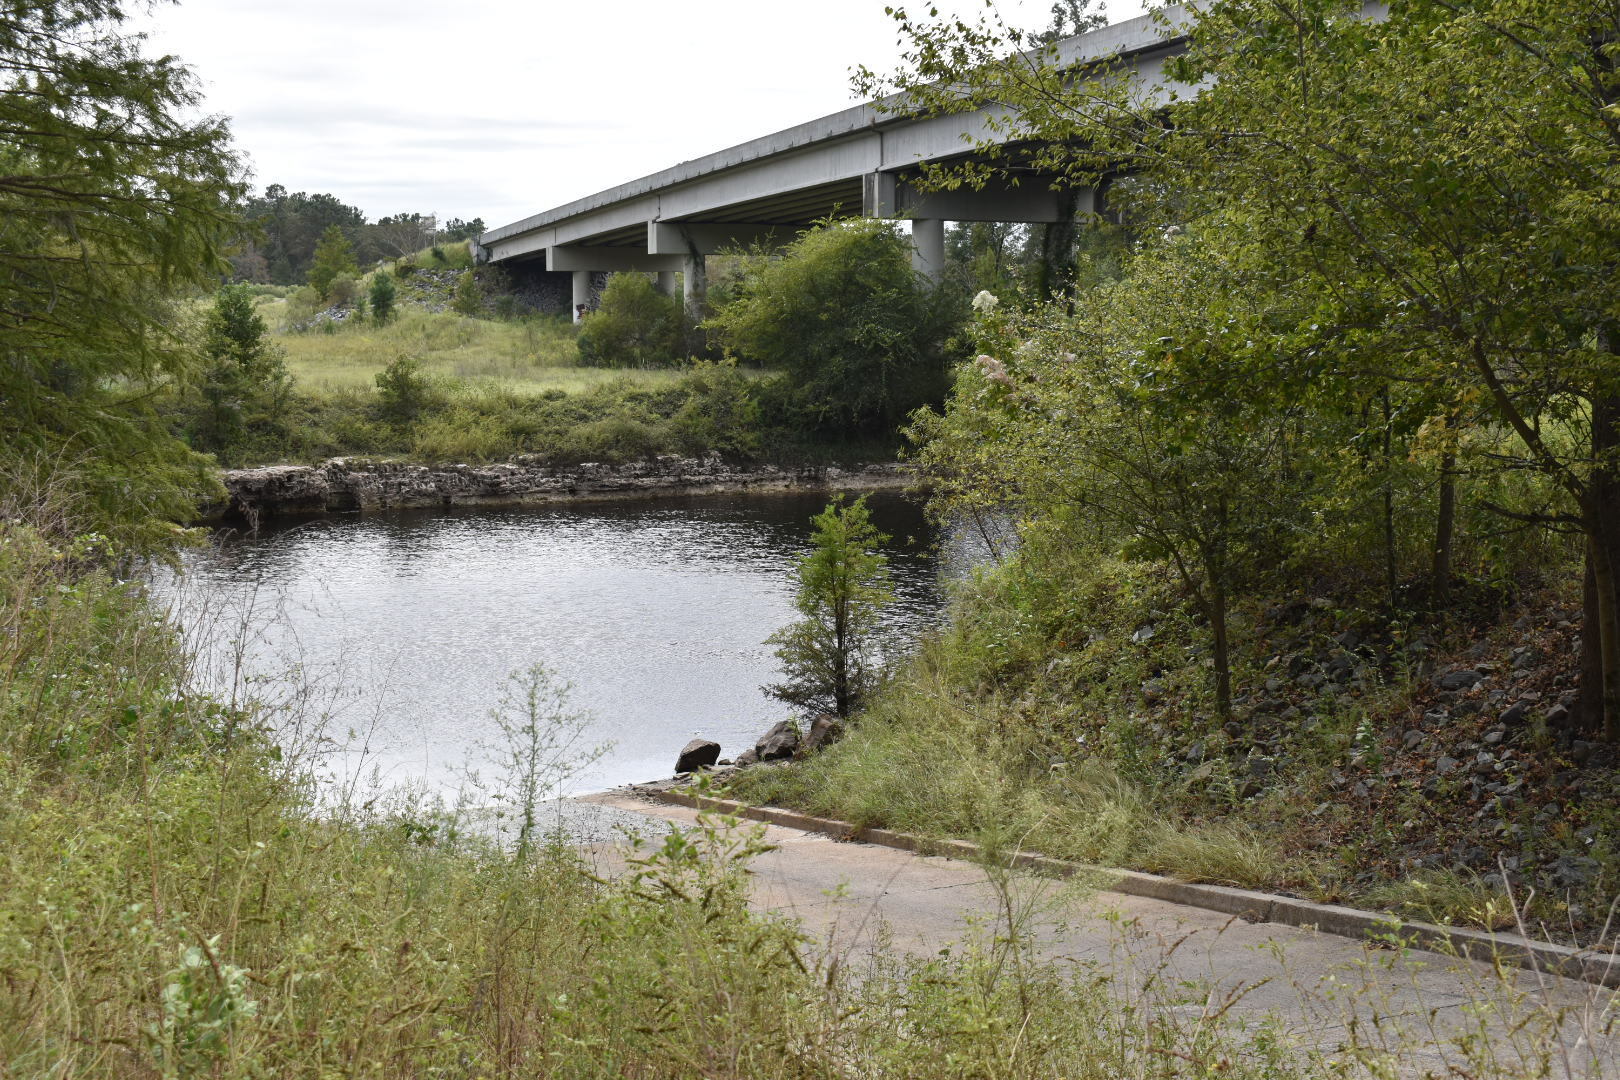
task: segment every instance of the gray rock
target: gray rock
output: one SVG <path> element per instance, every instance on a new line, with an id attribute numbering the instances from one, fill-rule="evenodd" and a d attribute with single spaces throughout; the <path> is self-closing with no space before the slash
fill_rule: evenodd
<path id="1" fill-rule="evenodd" d="M 1316 689 L 1322 687 L 1327 681 L 1325 676 L 1320 673 L 1308 671 L 1298 676 L 1295 684 L 1307 689 Z"/>
<path id="2" fill-rule="evenodd" d="M 818 751 L 843 737 L 845 725 L 835 716 L 828 714 L 821 714 L 814 719 L 800 745 L 799 752 L 806 755 Z"/>
<path id="3" fill-rule="evenodd" d="M 1405 732 L 1403 738 L 1403 748 L 1408 751 L 1416 749 L 1426 738 L 1425 733 L 1419 730 L 1413 729 Z"/>
<path id="4" fill-rule="evenodd" d="M 1522 701 L 1514 704 L 1500 714 L 1498 719 L 1501 724 L 1510 727 L 1522 724 L 1528 713 L 1528 706 Z"/>
<path id="5" fill-rule="evenodd" d="M 1470 668 L 1446 673 L 1440 676 L 1435 680 L 1435 684 L 1442 690 L 1454 691 L 1467 689 L 1472 687 L 1484 679 L 1483 673 Z"/>
<path id="6" fill-rule="evenodd" d="M 1445 776 L 1453 772 L 1459 767 L 1461 763 L 1457 758 L 1447 755 L 1442 755 L 1435 763 L 1436 774 L 1440 776 Z"/>
<path id="7" fill-rule="evenodd" d="M 1601 868 L 1597 860 L 1583 856 L 1563 855 L 1558 858 L 1552 869 L 1551 879 L 1555 887 L 1562 889 L 1579 889 L 1593 882 L 1597 876 Z"/>
<path id="8" fill-rule="evenodd" d="M 1137 629 L 1131 636 L 1131 641 L 1136 644 L 1143 644 L 1151 640 L 1156 635 L 1156 629 L 1151 625 L 1146 625 Z"/>
<path id="9" fill-rule="evenodd" d="M 781 721 L 771 727 L 758 741 L 755 748 L 760 762 L 789 759 L 795 756 L 800 744 L 800 736 L 795 726 L 789 721 Z"/>
<path id="10" fill-rule="evenodd" d="M 1568 728 L 1571 724 L 1571 712 L 1564 704 L 1560 703 L 1551 707 L 1545 715 L 1545 724 L 1549 729 L 1558 730 Z"/>
<path id="11" fill-rule="evenodd" d="M 1488 745 L 1497 745 L 1504 739 L 1504 731 L 1493 729 L 1485 734 L 1483 738 L 1484 743 Z"/>
<path id="12" fill-rule="evenodd" d="M 751 748 L 744 751 L 737 756 L 735 763 L 738 768 L 742 768 L 754 765 L 759 762 L 759 756 L 757 750 Z"/>
<path id="13" fill-rule="evenodd" d="M 675 766 L 675 773 L 688 773 L 712 767 L 718 762 L 721 748 L 717 742 L 701 739 L 693 739 L 683 748 L 678 757 Z"/>

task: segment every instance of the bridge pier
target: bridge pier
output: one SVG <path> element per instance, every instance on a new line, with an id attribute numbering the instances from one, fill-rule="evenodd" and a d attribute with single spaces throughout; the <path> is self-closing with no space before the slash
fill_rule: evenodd
<path id="1" fill-rule="evenodd" d="M 572 298 L 569 313 L 571 317 L 578 311 L 580 306 L 584 305 L 588 311 L 591 300 L 591 284 L 592 272 L 588 270 L 573 270 L 572 275 Z"/>
<path id="2" fill-rule="evenodd" d="M 945 220 L 937 218 L 919 218 L 911 220 L 911 235 L 913 248 L 912 259 L 912 268 L 936 284 L 942 279 L 945 263 Z"/>
<path id="3" fill-rule="evenodd" d="M 658 271 L 656 275 L 655 286 L 658 292 L 666 296 L 674 296 L 676 287 L 675 272 L 671 271 Z"/>
<path id="4" fill-rule="evenodd" d="M 706 273 L 706 258 L 704 254 L 693 250 L 685 255 L 683 265 L 683 298 L 687 311 L 695 317 L 701 315 L 706 301 L 707 282 Z"/>

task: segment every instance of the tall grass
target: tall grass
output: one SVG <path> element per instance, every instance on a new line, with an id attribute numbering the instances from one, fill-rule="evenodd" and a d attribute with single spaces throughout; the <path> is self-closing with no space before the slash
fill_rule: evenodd
<path id="1" fill-rule="evenodd" d="M 574 328 L 564 320 L 539 317 L 502 321 L 469 318 L 448 312 L 436 313 L 405 305 L 398 316 L 380 327 L 371 322 L 337 326 L 332 332 L 310 331 L 278 335 L 277 342 L 286 351 L 289 369 L 304 389 L 315 391 L 372 387 L 375 375 L 400 355 L 413 355 L 429 374 L 464 380 L 491 380 L 514 392 L 539 393 L 552 388 L 571 392 L 607 381 L 605 373 L 578 367 Z M 636 373 L 651 376 L 649 382 L 668 382 L 652 372 Z"/>

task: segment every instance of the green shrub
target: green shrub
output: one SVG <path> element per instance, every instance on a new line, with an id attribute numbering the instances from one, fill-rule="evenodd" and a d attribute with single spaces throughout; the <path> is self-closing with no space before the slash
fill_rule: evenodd
<path id="1" fill-rule="evenodd" d="M 731 361 L 698 361 L 681 385 L 687 396 L 671 420 L 682 453 L 694 454 L 714 451 L 745 458 L 755 457 L 760 451 L 762 414 L 754 381 L 742 374 Z"/>
<path id="2" fill-rule="evenodd" d="M 496 417 L 466 408 L 457 408 L 445 414 L 424 418 L 414 426 L 412 452 L 416 459 L 427 462 L 462 461 L 482 462 L 508 456 L 513 450 L 511 434 Z"/>
<path id="3" fill-rule="evenodd" d="M 420 363 L 411 355 L 401 354 L 375 377 L 383 416 L 396 422 L 408 422 L 416 419 L 434 399 L 433 387 L 428 377 L 422 374 Z"/>
<path id="4" fill-rule="evenodd" d="M 459 314 L 466 316 L 475 316 L 483 313 L 483 296 L 474 271 L 468 268 L 459 275 L 452 302 L 452 309 Z"/>
<path id="5" fill-rule="evenodd" d="M 348 273 L 340 273 L 333 278 L 327 290 L 327 298 L 333 307 L 352 307 L 360 295 L 359 286 L 354 277 Z"/>
<path id="6" fill-rule="evenodd" d="M 860 221 L 823 225 L 803 235 L 779 257 L 751 258 L 731 300 L 706 322 L 730 354 L 749 362 L 786 373 L 787 403 L 796 422 L 825 432 L 891 429 L 915 407 L 942 399 L 945 387 L 945 342 L 954 320 L 943 291 L 937 291 L 911 269 L 909 241 L 884 221 Z"/>
<path id="7" fill-rule="evenodd" d="M 585 317 L 579 332 L 579 355 L 583 364 L 610 367 L 645 367 L 671 364 L 679 358 L 684 336 L 684 318 L 680 302 L 659 292 L 644 273 L 621 273 L 612 275 L 602 293 L 598 309 Z"/>

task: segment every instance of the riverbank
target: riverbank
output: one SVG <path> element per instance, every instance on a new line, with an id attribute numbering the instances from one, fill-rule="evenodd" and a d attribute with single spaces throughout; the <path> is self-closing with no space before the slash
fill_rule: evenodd
<path id="1" fill-rule="evenodd" d="M 526 454 L 495 464 L 430 464 L 335 457 L 319 465 L 283 465 L 224 471 L 221 476 L 229 498 L 208 510 L 208 519 L 233 518 L 255 523 L 270 518 L 343 512 L 478 506 L 507 507 L 592 499 L 728 493 L 901 490 L 913 483 L 912 471 L 898 462 L 841 466 L 738 465 L 713 453 L 699 458 L 668 455 L 616 465 L 599 462 L 560 467 Z"/>

